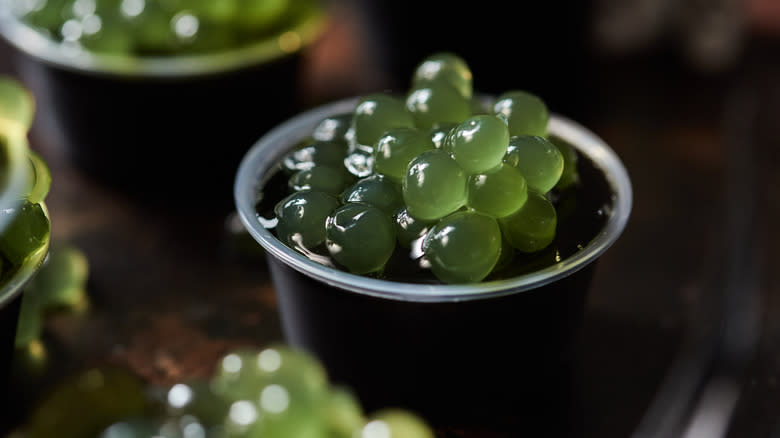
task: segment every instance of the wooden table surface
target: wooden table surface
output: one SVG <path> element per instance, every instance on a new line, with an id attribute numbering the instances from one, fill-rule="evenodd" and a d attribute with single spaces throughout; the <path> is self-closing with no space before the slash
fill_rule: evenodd
<path id="1" fill-rule="evenodd" d="M 731 328 L 729 310 L 743 309 L 760 330 L 760 338 L 747 336 L 736 345 L 756 346 L 725 366 L 717 356 L 705 368 L 715 376 L 726 366 L 735 402 L 727 437 L 767 437 L 780 435 L 780 283 L 776 271 L 780 259 L 772 249 L 780 245 L 780 161 L 780 63 L 778 39 L 751 38 L 736 66 L 714 74 L 693 70 L 672 53 L 657 51 L 634 56 L 593 58 L 590 95 L 599 96 L 580 107 L 588 125 L 619 153 L 631 175 L 635 196 L 633 213 L 623 236 L 600 260 L 588 302 L 577 363 L 578 393 L 574 401 L 580 422 L 570 436 L 625 437 L 660 420 L 646 417 L 659 409 L 657 405 L 682 359 L 708 338 L 700 334 L 716 327 Z M 62 377 L 92 365 L 110 363 L 127 367 L 151 382 L 169 384 L 184 379 L 209 376 L 219 355 L 237 346 L 263 346 L 282 338 L 273 290 L 261 252 L 254 250 L 231 217 L 190 214 L 149 205 L 109 187 L 76 169 L 42 121 L 36 120 L 30 143 L 51 166 L 53 185 L 47 201 L 51 214 L 53 245 L 74 244 L 85 252 L 90 262 L 89 293 L 92 308 L 84 315 L 57 315 L 46 320 L 44 341 L 55 361 L 43 375 L 16 387 L 23 400 L 18 421 Z M 391 86 L 391 81 L 354 35 L 361 31 L 360 18 L 347 9 L 336 16 L 325 37 L 309 54 L 301 83 L 311 104 Z M 750 254 L 758 255 L 756 269 L 739 270 L 745 292 L 756 298 L 748 307 L 721 307 L 727 285 L 721 279 L 734 264 L 729 238 L 734 215 L 729 213 L 735 184 L 747 175 L 751 178 L 756 210 L 745 235 L 754 241 Z M 15 74 L 12 49 L 0 45 L 0 73 Z M 484 431 L 458 431 L 441 424 L 440 436 L 494 436 Z M 682 410 L 701 414 L 699 392 Z M 747 155 L 748 172 L 733 169 Z M 707 388 L 706 376 L 697 376 Z"/>

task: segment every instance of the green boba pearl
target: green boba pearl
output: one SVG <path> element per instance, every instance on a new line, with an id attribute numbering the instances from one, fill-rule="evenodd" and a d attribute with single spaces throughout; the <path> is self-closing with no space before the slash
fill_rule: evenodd
<path id="1" fill-rule="evenodd" d="M 275 231 L 277 237 L 284 243 L 292 248 L 298 249 L 302 248 L 311 249 L 323 243 L 326 237 L 325 228 L 326 217 L 338 207 L 339 203 L 335 197 L 326 193 L 315 191 L 304 191 L 291 194 L 277 203 L 274 210 L 278 221 Z"/>
<path id="2" fill-rule="evenodd" d="M 493 106 L 493 113 L 502 116 L 507 120 L 509 131 L 511 136 L 527 135 L 546 136 L 549 117 L 549 112 L 546 105 L 539 97 L 524 91 L 509 91 L 499 96 Z"/>
<path id="3" fill-rule="evenodd" d="M 386 131 L 392 128 L 403 127 L 413 128 L 416 124 L 412 115 L 406 108 L 403 101 L 386 94 L 373 94 L 361 98 L 354 111 L 351 127 L 354 131 L 355 140 L 358 144 L 372 147 Z"/>
<path id="4" fill-rule="evenodd" d="M 492 272 L 496 272 L 501 270 L 510 266 L 514 258 L 515 253 L 515 249 L 511 245 L 506 239 L 502 238 L 501 252 L 498 260 Z"/>
<path id="5" fill-rule="evenodd" d="M 425 132 L 412 128 L 393 128 L 389 130 L 379 139 L 374 148 L 374 170 L 381 173 L 394 180 L 399 181 L 403 178 L 409 162 L 424 151 L 435 148 L 429 136 Z"/>
<path id="6" fill-rule="evenodd" d="M 0 214 L 16 214 L 8 226 L 0 235 L 0 252 L 15 266 L 21 266 L 30 255 L 43 246 L 48 238 L 50 230 L 49 220 L 40 204 L 34 204 L 25 200 L 19 207 L 3 210 Z"/>
<path id="7" fill-rule="evenodd" d="M 230 404 L 229 400 L 213 391 L 209 382 L 204 380 L 192 380 L 187 382 L 173 384 L 168 390 L 165 397 L 165 410 L 167 415 L 175 417 L 192 416 L 205 426 L 213 426 L 221 424 L 227 414 Z"/>
<path id="8" fill-rule="evenodd" d="M 365 423 L 363 410 L 359 402 L 353 393 L 346 387 L 335 386 L 330 389 L 329 393 L 321 406 L 321 411 L 320 415 L 325 419 L 328 432 L 330 433 L 329 438 L 352 438 L 355 431 L 359 429 Z"/>
<path id="9" fill-rule="evenodd" d="M 315 128 L 311 137 L 318 141 L 333 142 L 346 143 L 346 136 L 351 126 L 353 114 L 351 113 L 345 113 L 327 117 L 320 122 Z"/>
<path id="10" fill-rule="evenodd" d="M 326 166 L 314 166 L 308 169 L 299 171 L 290 177 L 288 184 L 291 189 L 297 191 L 303 191 L 310 190 L 322 192 L 337 196 L 354 180 L 353 176 L 347 172 L 346 168 L 337 168 Z"/>
<path id="11" fill-rule="evenodd" d="M 465 172 L 451 156 L 446 151 L 439 149 L 432 149 L 421 154 L 410 162 L 409 166 L 402 182 L 403 198 L 409 212 L 413 216 L 421 220 L 435 220 L 453 212 L 465 205 L 467 197 L 467 176 Z"/>
<path id="12" fill-rule="evenodd" d="M 428 130 L 440 123 L 458 123 L 471 115 L 470 99 L 463 96 L 453 87 L 445 83 L 431 82 L 412 89 L 406 99 L 406 107 L 413 115 L 416 126 L 420 129 Z"/>
<path id="13" fill-rule="evenodd" d="M 175 50 L 179 53 L 203 53 L 216 52 L 228 48 L 238 46 L 237 37 L 231 28 L 225 28 L 217 23 L 207 21 L 201 16 L 193 12 L 187 11 L 178 14 L 173 17 L 171 24 L 173 31 L 176 36 L 176 43 Z"/>
<path id="14" fill-rule="evenodd" d="M 349 187 L 342 193 L 341 198 L 343 203 L 362 203 L 371 205 L 381 210 L 390 216 L 399 208 L 403 205 L 401 186 L 397 183 L 381 175 L 375 174 L 359 180 L 353 185 Z"/>
<path id="15" fill-rule="evenodd" d="M 239 0 L 221 0 L 217 1 L 209 0 L 189 0 L 189 8 L 197 15 L 209 21 L 218 23 L 222 26 L 229 23 L 236 18 L 238 13 L 243 12 L 239 8 Z"/>
<path id="16" fill-rule="evenodd" d="M 564 167 L 564 158 L 556 146 L 544 138 L 535 136 L 519 136 L 511 138 L 504 158 L 504 162 L 518 169 L 524 176 L 530 189 L 536 190 L 542 193 L 546 193 L 556 185 L 562 174 Z"/>
<path id="17" fill-rule="evenodd" d="M 164 10 L 155 2 L 145 2 L 145 6 L 138 16 L 125 17 L 128 27 L 133 33 L 135 51 L 141 54 L 168 54 L 174 49 L 175 37 L 171 28 L 173 13 Z"/>
<path id="18" fill-rule="evenodd" d="M 442 52 L 431 55 L 416 67 L 412 80 L 412 87 L 416 88 L 432 82 L 440 82 L 445 83 L 453 87 L 465 98 L 471 98 L 472 94 L 472 73 L 466 62 L 459 56 L 455 54 L 446 52 Z"/>
<path id="19" fill-rule="evenodd" d="M 325 421 L 319 414 L 319 407 L 327 395 L 328 383 L 325 370 L 317 360 L 306 353 L 280 345 L 273 345 L 260 351 L 248 350 L 234 351 L 223 357 L 212 380 L 212 388 L 231 403 L 223 425 L 226 438 L 253 437 L 318 437 L 321 430 L 325 428 Z"/>
<path id="20" fill-rule="evenodd" d="M 245 29 L 254 30 L 263 29 L 272 25 L 281 18 L 287 9 L 292 6 L 292 0 L 246 0 L 240 3 L 240 11 L 235 18 L 239 26 Z"/>
<path id="21" fill-rule="evenodd" d="M 95 52 L 111 54 L 118 54 L 129 53 L 135 50 L 136 42 L 136 37 L 127 20 L 122 17 L 119 5 L 114 5 L 116 9 L 107 12 L 104 4 L 100 4 L 95 14 L 84 18 L 82 21 L 83 32 L 79 42 L 85 48 Z"/>
<path id="22" fill-rule="evenodd" d="M 139 418 L 148 407 L 144 382 L 124 368 L 90 368 L 65 379 L 49 391 L 46 398 L 34 408 L 29 415 L 25 430 L 25 437 L 32 438 L 73 437 L 92 437 L 97 436 L 110 425 L 127 418 Z"/>
<path id="23" fill-rule="evenodd" d="M 468 186 L 468 197 L 467 206 L 495 218 L 503 217 L 513 213 L 523 206 L 527 199 L 527 185 L 523 174 L 517 169 L 509 165 L 501 164 L 498 168 L 489 172 L 470 176 Z"/>
<path id="24" fill-rule="evenodd" d="M 326 245 L 331 256 L 339 263 L 355 274 L 365 274 L 381 270 L 385 265 L 394 251 L 396 239 L 393 225 L 388 215 L 377 208 L 364 204 L 356 204 L 350 203 L 340 207 L 329 216 L 326 222 L 326 230 L 327 236 Z"/>
<path id="25" fill-rule="evenodd" d="M 86 298 L 86 286 L 89 268 L 87 257 L 82 251 L 75 247 L 67 245 L 53 247 L 49 253 L 45 263 L 27 286 L 28 290 L 33 292 L 39 297 L 41 307 L 46 310 L 63 308 L 72 309 L 84 304 Z"/>
<path id="26" fill-rule="evenodd" d="M 249 400 L 238 400 L 231 405 L 228 415 L 224 423 L 224 434 L 219 435 L 220 438 L 247 438 L 282 437 L 323 438 L 326 427 L 325 419 L 318 415 L 318 404 L 309 400 L 299 400 L 297 396 L 286 384 L 271 384 L 262 389 L 257 401 Z"/>
<path id="27" fill-rule="evenodd" d="M 326 392 L 328 385 L 328 378 L 325 370 L 318 360 L 307 353 L 281 344 L 273 344 L 261 350 L 249 349 L 239 349 L 231 351 L 220 359 L 210 383 L 211 390 L 217 395 L 230 402 L 241 400 L 256 400 L 264 388 L 273 384 L 283 385 L 303 400 L 317 400 Z"/>
<path id="28" fill-rule="evenodd" d="M 454 213 L 442 219 L 427 233 L 423 242 L 422 248 L 426 258 L 431 263 L 431 269 L 438 279 L 446 283 L 463 283 L 478 282 L 485 278 L 492 270 L 499 259 L 501 247 L 501 234 L 499 226 L 493 218 L 474 211 L 464 211 Z"/>
<path id="29" fill-rule="evenodd" d="M 33 9 L 25 12 L 22 18 L 25 22 L 36 28 L 45 30 L 51 35 L 57 35 L 64 20 L 63 17 L 66 11 L 66 5 L 72 4 L 70 0 L 47 0 L 42 8 L 38 9 Z M 13 6 L 13 3 L 26 3 L 24 2 L 10 2 Z"/>
<path id="30" fill-rule="evenodd" d="M 565 190 L 579 183 L 579 174 L 577 168 L 578 156 L 575 148 L 565 141 L 559 138 L 553 137 L 549 139 L 558 149 L 560 151 L 563 158 L 563 170 L 559 180 L 554 187 L 559 190 Z"/>
<path id="31" fill-rule="evenodd" d="M 509 143 L 509 134 L 506 124 L 500 118 L 490 115 L 477 115 L 469 118 L 460 123 L 449 135 L 444 146 L 463 169 L 470 174 L 476 174 L 492 170 L 502 162 Z"/>
<path id="32" fill-rule="evenodd" d="M 504 236 L 509 243 L 517 250 L 528 253 L 540 251 L 549 245 L 554 239 L 556 233 L 557 217 L 555 208 L 543 194 L 533 190 L 529 190 L 528 199 L 524 206 L 512 215 L 499 219 L 499 223 Z"/>
<path id="33" fill-rule="evenodd" d="M 124 32 L 109 30 L 101 31 L 93 35 L 86 36 L 80 39 L 82 46 L 94 52 L 107 53 L 114 54 L 129 53 L 133 51 L 134 45 L 132 38 Z"/>

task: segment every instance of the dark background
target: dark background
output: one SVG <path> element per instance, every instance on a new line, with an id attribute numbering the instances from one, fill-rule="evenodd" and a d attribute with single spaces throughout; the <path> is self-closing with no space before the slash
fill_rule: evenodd
<path id="1" fill-rule="evenodd" d="M 780 208 L 780 7 L 771 0 L 718 1 L 532 2 L 511 15 L 505 2 L 484 1 L 452 7 L 449 2 L 384 1 L 331 3 L 331 20 L 322 38 L 305 52 L 298 79 L 299 110 L 337 98 L 383 89 L 404 89 L 415 64 L 432 51 L 449 50 L 461 54 L 473 68 L 475 89 L 494 94 L 510 88 L 526 88 L 544 97 L 552 111 L 571 117 L 590 127 L 619 153 L 631 175 L 635 198 L 631 219 L 621 239 L 601 258 L 590 294 L 577 363 L 578 392 L 571 401 L 581 423 L 571 430 L 572 437 L 679 436 L 780 437 L 780 286 L 777 278 Z M 39 107 L 30 143 L 51 165 L 53 184 L 47 203 L 51 212 L 53 245 L 75 244 L 90 258 L 89 292 L 92 306 L 87 314 L 57 314 L 47 319 L 44 340 L 50 354 L 50 367 L 34 380 L 17 380 L 20 419 L 60 378 L 90 365 L 110 363 L 128 367 L 151 382 L 165 384 L 209 374 L 218 356 L 241 344 L 260 346 L 281 338 L 273 291 L 262 257 L 232 219 L 195 202 L 148 203 L 82 171 L 70 159 L 57 130 L 45 117 L 46 96 L 37 95 Z M 36 83 L 19 74 L 16 51 L 4 43 L 0 47 L 0 72 L 19 76 L 36 92 Z M 491 436 L 489 430 L 457 431 L 440 424 L 440 436 Z M 212 153 L 209 144 L 194 153 Z"/>

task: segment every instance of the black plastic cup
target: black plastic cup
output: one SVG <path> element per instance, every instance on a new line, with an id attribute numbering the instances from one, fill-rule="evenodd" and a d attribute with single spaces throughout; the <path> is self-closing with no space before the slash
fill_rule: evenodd
<path id="1" fill-rule="evenodd" d="M 320 358 L 334 380 L 352 387 L 368 410 L 395 405 L 413 410 L 436 424 L 456 425 L 503 424 L 505 432 L 523 423 L 527 431 L 532 423 L 549 433 L 562 424 L 559 418 L 567 409 L 573 350 L 584 311 L 585 301 L 597 260 L 622 233 L 631 211 L 632 189 L 628 174 L 614 151 L 587 129 L 556 114 L 551 117 L 548 132 L 570 143 L 602 170 L 615 200 L 602 231 L 582 250 L 556 264 L 533 273 L 504 280 L 465 285 L 437 285 L 394 282 L 355 275 L 318 264 L 290 249 L 262 226 L 255 209 L 262 186 L 283 154 L 312 132 L 315 125 L 326 116 L 351 111 L 357 99 L 348 99 L 310 110 L 283 123 L 260 139 L 242 160 L 235 183 L 235 199 L 240 218 L 250 233 L 264 247 L 277 297 L 284 336 L 291 345 L 310 351 Z"/>
<path id="2" fill-rule="evenodd" d="M 58 134 L 55 139 L 78 168 L 102 182 L 140 199 L 174 207 L 196 208 L 205 212 L 232 209 L 232 203 L 223 195 L 230 192 L 236 169 L 244 152 L 264 132 L 300 110 L 299 79 L 303 53 L 321 33 L 326 18 L 322 10 L 307 16 L 294 27 L 252 45 L 211 54 L 161 57 L 138 57 L 119 55 L 102 55 L 74 49 L 49 40 L 9 14 L 4 17 L 0 10 L 0 34 L 18 50 L 17 67 L 23 79 L 42 101 L 36 116 L 46 121 L 41 126 L 53 127 Z M 187 201 L 198 202 L 196 207 Z"/>

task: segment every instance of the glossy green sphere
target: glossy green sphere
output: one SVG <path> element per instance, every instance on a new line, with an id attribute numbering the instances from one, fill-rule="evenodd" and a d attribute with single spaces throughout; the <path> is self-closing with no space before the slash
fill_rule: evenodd
<path id="1" fill-rule="evenodd" d="M 414 128 L 394 128 L 385 132 L 375 145 L 374 150 L 374 167 L 375 171 L 395 180 L 400 182 L 406 172 L 407 167 L 410 161 L 423 152 L 435 148 L 428 133 Z"/>
<path id="2" fill-rule="evenodd" d="M 556 146 L 544 138 L 536 136 L 518 136 L 511 138 L 504 158 L 504 162 L 518 169 L 524 176 L 529 187 L 542 193 L 546 193 L 556 185 L 562 175 L 564 167 L 564 158 Z"/>
<path id="3" fill-rule="evenodd" d="M 469 176 L 467 206 L 475 210 L 495 218 L 505 217 L 515 212 L 524 205 L 527 199 L 527 185 L 523 174 L 517 169 L 510 165 L 502 164 L 497 168 L 489 172 Z"/>
<path id="4" fill-rule="evenodd" d="M 414 217 L 421 220 L 432 220 L 441 218 L 465 205 L 467 196 L 467 174 L 453 158 L 446 152 L 440 149 L 433 149 L 423 153 L 411 161 L 403 181 L 403 198 L 409 213 Z"/>
<path id="5" fill-rule="evenodd" d="M 469 118 L 460 123 L 450 134 L 443 148 L 449 151 L 461 167 L 469 174 L 476 174 L 492 170 L 498 167 L 506 153 L 509 142 L 509 133 L 506 123 L 498 117 L 490 115 L 477 115 Z"/>
<path id="6" fill-rule="evenodd" d="M 508 124 L 510 135 L 515 136 L 522 135 L 547 136 L 547 126 L 549 118 L 549 112 L 545 103 L 537 96 L 527 92 L 517 90 L 503 93 L 498 97 L 493 106 L 493 114 L 500 115 L 506 119 Z"/>
<path id="7" fill-rule="evenodd" d="M 555 238 L 557 222 L 557 214 L 555 208 L 545 196 L 539 192 L 530 190 L 528 194 L 528 199 L 524 206 L 512 215 L 499 219 L 500 224 L 504 237 L 517 250 L 528 253 L 539 251 L 548 246 Z"/>
<path id="8" fill-rule="evenodd" d="M 303 191 L 291 194 L 280 201 L 274 209 L 278 222 L 275 229 L 277 237 L 287 245 L 293 248 L 310 249 L 324 243 L 326 237 L 325 230 L 326 218 L 340 205 L 337 198 L 327 193 L 315 191 Z"/>
<path id="9" fill-rule="evenodd" d="M 468 211 L 454 213 L 440 220 L 427 234 L 423 242 L 422 248 L 434 274 L 442 281 L 448 283 L 472 283 L 481 281 L 490 273 L 498 261 L 501 250 L 501 231 L 495 219 L 477 212 Z"/>
<path id="10" fill-rule="evenodd" d="M 413 114 L 416 126 L 420 129 L 428 130 L 442 123 L 458 123 L 471 115 L 470 99 L 460 94 L 457 89 L 446 83 L 436 82 L 430 82 L 411 89 L 406 98 L 406 106 L 409 112 Z"/>
<path id="11" fill-rule="evenodd" d="M 366 204 L 350 203 L 340 207 L 328 217 L 325 228 L 327 237 L 326 244 L 331 257 L 351 272 L 357 274 L 365 274 L 380 271 L 385 265 L 394 251 L 396 240 L 394 227 L 390 217 L 380 209 Z"/>

